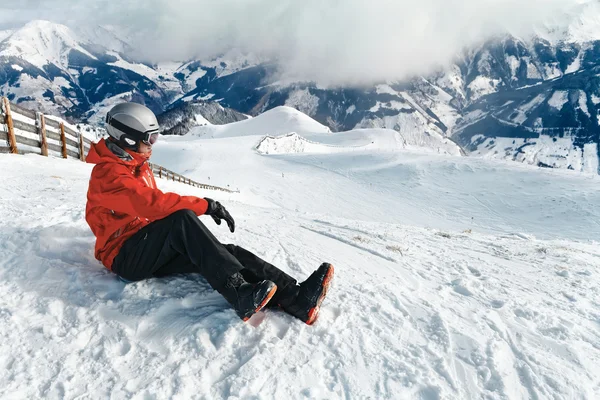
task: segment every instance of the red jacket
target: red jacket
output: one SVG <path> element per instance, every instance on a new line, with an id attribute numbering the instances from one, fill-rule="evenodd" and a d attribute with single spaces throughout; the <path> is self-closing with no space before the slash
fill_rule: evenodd
<path id="1" fill-rule="evenodd" d="M 191 209 L 198 215 L 204 214 L 208 206 L 207 200 L 191 196 L 183 196 L 173 193 L 164 193 L 156 188 L 155 179 L 144 155 L 131 151 L 121 149 L 114 143 L 103 139 L 92 145 L 86 160 L 89 163 L 96 164 L 92 172 L 87 197 L 86 220 L 96 238 L 95 255 L 108 269 L 112 268 L 113 261 L 125 241 L 150 222 L 164 218 L 174 212 L 184 209 Z"/>

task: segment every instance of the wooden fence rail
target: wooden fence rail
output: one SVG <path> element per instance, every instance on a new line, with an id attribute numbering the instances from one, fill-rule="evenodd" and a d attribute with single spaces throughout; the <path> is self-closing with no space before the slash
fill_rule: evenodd
<path id="1" fill-rule="evenodd" d="M 153 163 L 149 163 L 153 173 L 160 178 L 165 178 L 165 179 L 179 182 L 199 188 L 210 190 L 222 191 L 229 193 L 239 193 L 239 190 L 233 190 L 228 188 L 224 188 L 200 183 L 192 180 L 184 176 L 169 170 L 159 165 Z"/>
<path id="2" fill-rule="evenodd" d="M 26 109 L 18 105 L 9 102 L 8 98 L 3 97 L 0 103 L 0 153 L 25 154 L 33 153 L 45 156 L 53 155 L 65 158 L 73 158 L 85 160 L 85 155 L 89 151 L 92 141 L 79 132 L 66 125 L 63 121 L 57 120 L 52 117 Z"/>
<path id="3" fill-rule="evenodd" d="M 51 155 L 66 158 L 78 159 L 84 161 L 91 146 L 92 141 L 79 132 L 71 128 L 59 119 L 26 109 L 18 105 L 9 102 L 8 98 L 2 96 L 0 103 L 0 153 L 23 154 L 39 154 L 43 156 Z M 240 191 L 199 183 L 156 164 L 150 164 L 153 172 L 160 178 L 181 182 L 195 187 L 232 193 L 236 193 Z"/>

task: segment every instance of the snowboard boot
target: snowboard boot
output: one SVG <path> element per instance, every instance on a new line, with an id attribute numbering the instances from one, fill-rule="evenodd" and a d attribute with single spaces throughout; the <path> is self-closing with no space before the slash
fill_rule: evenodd
<path id="1" fill-rule="evenodd" d="M 264 280 L 257 283 L 248 283 L 239 272 L 228 278 L 222 294 L 225 298 L 233 307 L 237 314 L 242 320 L 247 321 L 253 315 L 266 306 L 276 292 L 277 288 L 276 284 L 268 280 Z"/>
<path id="2" fill-rule="evenodd" d="M 294 316 L 309 325 L 312 325 L 318 317 L 321 304 L 325 297 L 329 286 L 334 274 L 334 268 L 331 264 L 323 263 L 317 270 L 310 275 L 308 279 L 297 286 L 297 291 L 295 296 L 286 298 L 281 300 L 280 305 L 286 312 Z"/>

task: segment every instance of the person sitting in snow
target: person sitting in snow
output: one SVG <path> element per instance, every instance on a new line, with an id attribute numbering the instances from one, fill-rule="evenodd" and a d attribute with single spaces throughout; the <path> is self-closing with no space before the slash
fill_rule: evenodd
<path id="1" fill-rule="evenodd" d="M 155 114 L 145 106 L 134 103 L 122 103 L 113 107 L 107 114 L 106 125 L 109 137 L 93 144 L 87 157 L 87 162 L 94 164 L 87 195 L 86 220 L 96 238 L 95 257 L 123 280 L 130 282 L 176 274 L 198 273 L 233 306 L 238 316 L 245 321 L 265 306 L 277 306 L 308 324 L 314 323 L 334 272 L 332 264 L 324 263 L 302 283 L 298 284 L 294 278 L 245 249 L 232 244 L 223 245 L 197 217 L 208 214 L 219 226 L 224 220 L 232 234 L 235 229 L 234 219 L 221 203 L 210 199 L 163 192 L 157 188 L 153 174 L 148 164 L 152 148 L 158 137 L 159 127 Z"/>

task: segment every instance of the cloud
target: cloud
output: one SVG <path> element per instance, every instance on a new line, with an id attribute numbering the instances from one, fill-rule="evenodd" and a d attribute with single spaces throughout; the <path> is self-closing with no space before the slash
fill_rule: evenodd
<path id="1" fill-rule="evenodd" d="M 4 10 L 4 17 L 0 17 L 0 25 L 8 18 L 19 19 L 45 18 L 59 20 L 70 25 L 93 24 L 109 24 L 118 26 L 127 31 L 141 56 L 151 61 L 205 59 L 234 48 L 279 61 L 285 76 L 317 81 L 326 84 L 359 84 L 386 79 L 399 79 L 426 72 L 453 59 L 466 47 L 474 46 L 493 36 L 507 31 L 517 35 L 528 35 L 535 25 L 561 15 L 583 0 L 302 0 L 133 0 L 118 2 L 104 0 L 86 1 L 45 0 L 41 1 L 26 1 L 13 10 Z"/>

